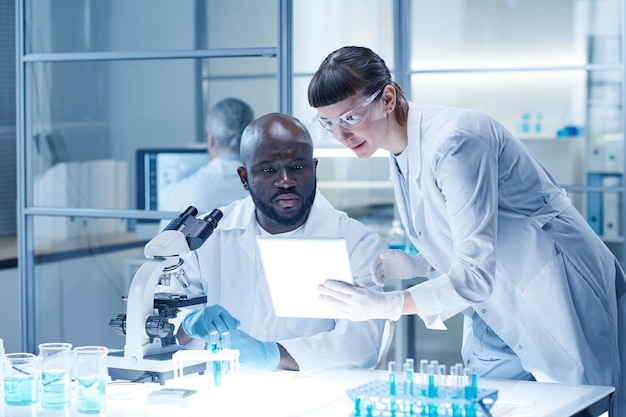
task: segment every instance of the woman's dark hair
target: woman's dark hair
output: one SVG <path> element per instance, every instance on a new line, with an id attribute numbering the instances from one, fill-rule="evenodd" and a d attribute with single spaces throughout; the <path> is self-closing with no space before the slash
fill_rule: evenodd
<path id="1" fill-rule="evenodd" d="M 316 108 L 337 103 L 357 94 L 361 94 L 367 97 L 388 85 L 392 85 L 396 91 L 396 106 L 394 110 L 398 124 L 405 126 L 408 113 L 408 102 L 402 88 L 391 79 L 390 72 L 382 58 L 368 48 L 355 46 L 346 46 L 332 52 L 323 61 L 311 80 L 308 87 L 308 98 L 310 106 Z"/>

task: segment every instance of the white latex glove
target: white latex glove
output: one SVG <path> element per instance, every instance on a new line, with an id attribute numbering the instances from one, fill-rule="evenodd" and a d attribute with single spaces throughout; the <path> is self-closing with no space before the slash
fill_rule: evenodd
<path id="1" fill-rule="evenodd" d="M 409 279 L 417 277 L 425 277 L 430 271 L 431 267 L 425 259 L 420 255 L 413 256 L 409 255 L 402 250 L 394 249 L 389 249 L 378 252 L 370 264 L 370 271 L 373 281 L 376 285 L 383 286 L 386 279 Z"/>
<path id="2" fill-rule="evenodd" d="M 400 291 L 382 292 L 363 287 L 357 287 L 342 281 L 331 280 L 327 280 L 321 285 L 317 287 L 320 293 L 320 299 L 325 303 L 343 313 L 342 316 L 354 321 L 362 321 L 370 319 L 386 319 L 397 320 L 401 317 L 404 300 L 404 293 Z"/>

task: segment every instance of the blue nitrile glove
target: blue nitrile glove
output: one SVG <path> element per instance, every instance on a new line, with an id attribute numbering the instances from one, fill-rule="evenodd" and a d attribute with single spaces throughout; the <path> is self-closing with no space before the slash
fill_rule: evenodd
<path id="1" fill-rule="evenodd" d="M 220 333 L 227 331 L 233 331 L 239 326 L 240 322 L 235 318 L 225 309 L 219 305 L 212 305 L 200 310 L 195 310 L 187 314 L 183 320 L 182 325 L 183 329 L 190 337 L 203 339 L 209 342 L 209 334 L 216 331 Z"/>
<path id="2" fill-rule="evenodd" d="M 231 339 L 231 349 L 238 349 L 240 353 L 239 360 L 241 365 L 247 367 L 257 369 L 274 370 L 278 367 L 280 360 L 280 352 L 276 342 L 263 342 L 258 340 L 239 330 L 230 331 Z"/>

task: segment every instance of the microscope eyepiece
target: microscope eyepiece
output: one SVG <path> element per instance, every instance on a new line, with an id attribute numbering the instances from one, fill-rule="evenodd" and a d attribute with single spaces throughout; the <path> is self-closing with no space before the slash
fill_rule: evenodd
<path id="1" fill-rule="evenodd" d="M 204 242 L 213 232 L 224 215 L 219 209 L 215 209 L 202 218 L 196 218 L 198 211 L 195 207 L 190 206 L 168 225 L 164 230 L 177 230 L 184 234 L 190 249 L 194 250 L 200 247 Z"/>
<path id="2" fill-rule="evenodd" d="M 222 219 L 223 215 L 223 213 L 218 209 L 214 209 L 214 210 L 204 217 L 203 220 L 207 221 L 213 225 L 213 228 L 217 227 L 218 222 Z"/>
<path id="3" fill-rule="evenodd" d="M 184 212 L 179 215 L 179 217 L 183 217 L 187 215 L 196 216 L 198 213 L 198 209 L 193 206 L 189 206 Z"/>

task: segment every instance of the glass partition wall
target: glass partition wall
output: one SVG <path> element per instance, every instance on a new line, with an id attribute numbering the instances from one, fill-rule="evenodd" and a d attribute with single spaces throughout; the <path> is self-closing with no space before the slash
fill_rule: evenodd
<path id="1" fill-rule="evenodd" d="M 143 259 L 143 245 L 158 232 L 158 221 L 178 213 L 156 212 L 137 205 L 149 179 L 138 170 L 137 157 L 143 148 L 205 149 L 204 116 L 206 109 L 225 97 L 236 97 L 248 102 L 256 115 L 277 111 L 290 112 L 282 97 L 289 95 L 280 81 L 289 65 L 278 41 L 285 26 L 286 4 L 274 0 L 221 2 L 187 0 L 174 4 L 166 1 L 102 2 L 87 0 L 63 1 L 20 1 L 17 22 L 25 22 L 18 28 L 19 118 L 19 224 L 18 231 L 23 349 L 33 351 L 41 341 L 58 340 L 121 347 L 124 340 L 108 329 L 108 320 L 126 309 L 121 299 L 127 292 L 132 266 Z"/>
<path id="2" fill-rule="evenodd" d="M 106 328 L 110 315 L 125 311 L 121 301 L 134 270 L 143 260 L 143 246 L 158 230 L 158 220 L 177 214 L 146 209 L 137 205 L 147 179 L 137 168 L 137 151 L 153 148 L 204 148 L 204 111 L 214 103 L 230 95 L 249 102 L 257 116 L 274 110 L 292 114 L 306 123 L 315 141 L 320 189 L 334 205 L 373 227 L 384 237 L 395 214 L 386 154 L 361 162 L 316 124 L 305 94 L 309 80 L 327 53 L 347 44 L 367 46 L 380 53 L 412 101 L 418 105 L 448 105 L 476 109 L 494 116 L 520 137 L 567 190 L 573 202 L 624 265 L 623 222 L 625 209 L 623 128 L 624 124 L 623 0 L 341 0 L 248 0 L 218 1 L 186 0 L 174 3 L 163 0 L 120 2 L 81 0 L 65 2 L 23 0 L 17 3 L 18 81 L 18 221 L 23 349 L 33 351 L 38 342 L 57 339 L 119 347 L 124 341 Z M 437 350 L 426 342 L 415 345 L 415 322 L 403 320 L 396 329 L 396 354 Z M 451 333 L 456 339 L 461 330 L 451 323 Z M 429 334 L 426 339 L 437 343 L 439 335 Z"/>

